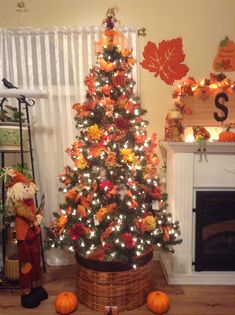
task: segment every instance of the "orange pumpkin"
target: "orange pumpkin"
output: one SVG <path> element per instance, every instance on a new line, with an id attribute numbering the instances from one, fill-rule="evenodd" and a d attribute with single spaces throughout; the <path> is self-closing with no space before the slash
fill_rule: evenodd
<path id="1" fill-rule="evenodd" d="M 56 312 L 62 315 L 66 315 L 71 313 L 75 311 L 77 309 L 78 305 L 78 300 L 75 294 L 71 292 L 63 292 L 59 294 L 58 294 L 55 300 L 55 306 Z"/>
<path id="2" fill-rule="evenodd" d="M 219 135 L 219 141 L 224 142 L 234 142 L 235 140 L 235 133 L 231 131 L 230 130 L 230 126 L 226 131 L 222 131 Z"/>
<path id="3" fill-rule="evenodd" d="M 168 311 L 170 306 L 170 301 L 168 297 L 164 292 L 160 291 L 153 291 L 149 293 L 147 297 L 147 304 L 149 309 L 153 312 L 158 314 L 162 314 Z"/>

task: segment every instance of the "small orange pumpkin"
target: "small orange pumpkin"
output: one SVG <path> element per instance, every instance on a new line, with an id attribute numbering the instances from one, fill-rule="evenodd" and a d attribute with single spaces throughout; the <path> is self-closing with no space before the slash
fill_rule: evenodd
<path id="1" fill-rule="evenodd" d="M 59 294 L 58 294 L 55 300 L 55 306 L 56 312 L 62 315 L 66 315 L 71 313 L 75 311 L 77 308 L 79 303 L 78 302 L 77 296 L 72 292 L 63 292 Z"/>
<path id="2" fill-rule="evenodd" d="M 230 132 L 230 127 L 228 127 L 226 131 L 222 131 L 219 135 L 219 141 L 224 142 L 234 142 L 235 140 L 235 133 L 231 131 Z"/>
<path id="3" fill-rule="evenodd" d="M 168 297 L 164 292 L 160 291 L 153 291 L 149 293 L 147 297 L 147 304 L 149 309 L 153 312 L 158 314 L 162 314 L 168 311 L 170 306 L 170 301 Z"/>

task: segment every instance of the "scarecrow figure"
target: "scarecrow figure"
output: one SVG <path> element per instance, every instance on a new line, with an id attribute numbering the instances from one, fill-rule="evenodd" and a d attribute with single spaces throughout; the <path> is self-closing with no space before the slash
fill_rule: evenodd
<path id="1" fill-rule="evenodd" d="M 12 169 L 8 169 L 6 173 L 12 181 L 6 185 L 7 191 L 7 201 L 12 207 L 15 213 L 15 223 L 17 244 L 18 248 L 19 270 L 19 277 L 21 292 L 21 305 L 26 308 L 34 308 L 38 306 L 42 300 L 48 299 L 48 295 L 45 289 L 41 285 L 41 279 L 40 256 L 41 250 L 40 229 L 40 225 L 43 219 L 41 214 L 37 212 L 34 198 L 36 190 L 36 185 L 19 171 Z"/>

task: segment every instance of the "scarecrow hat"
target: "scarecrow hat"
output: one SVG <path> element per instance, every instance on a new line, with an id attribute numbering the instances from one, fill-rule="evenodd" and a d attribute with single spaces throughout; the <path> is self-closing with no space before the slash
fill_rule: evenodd
<path id="1" fill-rule="evenodd" d="M 24 184 L 30 184 L 32 181 L 29 179 L 19 171 L 17 170 L 12 169 L 8 169 L 7 171 L 7 175 L 9 176 L 11 180 L 10 182 L 6 184 L 6 187 L 7 189 L 13 187 L 15 184 L 20 182 Z"/>

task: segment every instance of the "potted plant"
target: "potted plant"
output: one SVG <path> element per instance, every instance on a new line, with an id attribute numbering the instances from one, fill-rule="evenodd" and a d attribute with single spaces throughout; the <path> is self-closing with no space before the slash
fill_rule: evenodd
<path id="1" fill-rule="evenodd" d="M 27 140 L 27 131 L 28 131 L 27 127 L 25 123 L 26 121 L 24 113 L 20 113 L 16 106 L 6 105 L 0 110 L 0 150 L 3 151 L 9 151 L 20 150 L 20 120 L 22 124 L 22 142 L 23 148 L 26 144 Z"/>
<path id="2" fill-rule="evenodd" d="M 19 277 L 19 263 L 18 259 L 16 241 L 15 237 L 15 233 L 14 216 L 10 209 L 9 205 L 7 203 L 3 204 L 1 202 L 0 207 L 0 226 L 1 232 L 4 227 L 5 242 L 3 245 L 5 248 L 4 273 L 8 280 L 11 281 L 18 281 Z"/>

